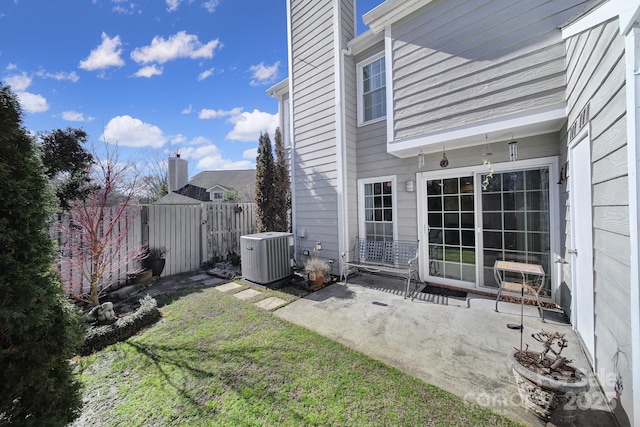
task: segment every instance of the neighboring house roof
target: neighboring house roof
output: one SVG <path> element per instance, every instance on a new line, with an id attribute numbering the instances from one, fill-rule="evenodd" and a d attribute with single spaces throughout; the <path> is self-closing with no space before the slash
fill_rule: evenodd
<path id="1" fill-rule="evenodd" d="M 229 189 L 236 189 L 250 187 L 252 190 L 255 186 L 255 180 L 256 170 L 222 170 L 220 171 L 207 171 L 201 172 L 193 177 L 189 182 L 190 185 L 203 188 L 207 190 L 217 185 Z"/>
<path id="2" fill-rule="evenodd" d="M 155 204 L 192 204 L 199 203 L 199 201 L 195 199 L 173 192 L 166 195 L 155 202 Z"/>
<path id="3" fill-rule="evenodd" d="M 220 171 L 207 171 L 201 172 L 193 177 L 188 184 L 156 201 L 156 204 L 174 204 L 197 203 L 204 201 L 211 201 L 210 195 L 209 191 L 213 189 L 226 191 L 235 190 L 246 193 L 253 194 L 255 186 L 255 170 L 224 170 Z"/>
<path id="4" fill-rule="evenodd" d="M 208 192 L 206 188 L 199 187 L 191 184 L 188 184 L 183 187 L 175 191 L 175 193 L 191 198 L 195 199 L 199 201 L 210 201 L 210 197 Z"/>

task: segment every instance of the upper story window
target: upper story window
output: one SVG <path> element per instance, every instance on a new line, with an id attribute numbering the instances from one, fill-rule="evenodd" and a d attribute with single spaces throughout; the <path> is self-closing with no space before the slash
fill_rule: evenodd
<path id="1" fill-rule="evenodd" d="M 359 124 L 362 124 L 386 117 L 386 87 L 385 58 L 382 53 L 359 64 L 358 65 L 358 89 L 359 95 L 358 112 Z"/>

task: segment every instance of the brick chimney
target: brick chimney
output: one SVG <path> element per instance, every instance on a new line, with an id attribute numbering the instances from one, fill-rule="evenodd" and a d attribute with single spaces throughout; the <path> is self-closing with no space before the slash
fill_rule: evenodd
<path id="1" fill-rule="evenodd" d="M 180 189 L 185 186 L 188 182 L 188 160 L 182 159 L 178 153 L 175 157 L 169 157 L 168 162 L 168 187 L 169 193 Z"/>

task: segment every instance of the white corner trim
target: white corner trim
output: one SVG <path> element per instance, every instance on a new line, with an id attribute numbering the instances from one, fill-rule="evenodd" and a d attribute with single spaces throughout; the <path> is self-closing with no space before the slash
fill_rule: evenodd
<path id="1" fill-rule="evenodd" d="M 626 66 L 626 95 L 627 103 L 626 108 L 627 120 L 627 155 L 629 190 L 630 257 L 630 315 L 632 366 L 632 379 L 633 401 L 632 415 L 636 426 L 640 420 L 640 357 L 640 218 L 640 210 L 638 204 L 640 200 L 640 178 L 638 174 L 640 163 L 640 76 L 637 70 L 640 69 L 640 31 L 639 27 L 634 27 L 626 36 L 625 40 Z"/>
<path id="2" fill-rule="evenodd" d="M 336 160 L 336 166 L 337 184 L 336 188 L 337 196 L 337 216 L 338 220 L 337 231 L 338 254 L 345 252 L 348 245 L 349 234 L 348 225 L 348 208 L 346 175 L 346 144 L 344 90 L 345 73 L 344 68 L 345 56 L 350 50 L 344 49 L 341 42 L 343 30 L 342 25 L 341 0 L 334 0 L 333 4 L 334 64 L 334 75 L 335 83 L 334 88 L 335 104 Z M 341 264 L 338 271 L 342 271 Z"/>
<path id="3" fill-rule="evenodd" d="M 619 10 L 617 6 L 617 1 L 613 0 L 606 3 L 592 11 L 566 27 L 562 29 L 562 38 L 567 39 L 602 23 L 617 16 L 619 14 Z"/>
<path id="4" fill-rule="evenodd" d="M 562 29 L 562 38 L 566 39 L 576 35 L 609 20 L 617 17 L 619 18 L 620 34 L 626 34 L 630 31 L 631 27 L 640 17 L 640 0 L 611 0 L 595 9 L 575 22 Z"/>
<path id="5" fill-rule="evenodd" d="M 394 111 L 393 88 L 393 63 L 392 38 L 391 29 L 390 27 L 385 30 L 385 65 L 386 89 L 386 124 L 387 142 L 393 141 L 394 137 Z"/>
<path id="6" fill-rule="evenodd" d="M 620 33 L 626 35 L 630 32 L 634 24 L 636 24 L 640 19 L 640 0 L 618 0 L 619 3 L 626 6 L 624 10 L 622 10 L 619 16 Z"/>
<path id="7" fill-rule="evenodd" d="M 289 125 L 290 155 L 291 160 L 296 157 L 296 151 L 294 117 L 293 103 L 294 97 L 293 87 L 294 81 L 293 71 L 292 44 L 292 28 L 291 5 L 291 0 L 286 0 L 287 16 L 287 36 L 288 64 L 289 76 L 287 80 L 288 84 L 289 98 Z M 297 200 L 295 188 L 296 184 L 296 179 L 295 168 L 290 162 L 291 186 L 291 212 L 292 230 L 297 237 L 297 210 L 296 206 Z M 297 247 L 293 253 L 297 253 Z M 295 243 L 299 239 L 294 239 Z"/>

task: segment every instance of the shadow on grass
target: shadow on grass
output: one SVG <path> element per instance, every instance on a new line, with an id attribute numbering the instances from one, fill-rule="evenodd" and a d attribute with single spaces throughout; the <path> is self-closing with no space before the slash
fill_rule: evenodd
<path id="1" fill-rule="evenodd" d="M 274 408 L 286 409 L 286 415 L 293 418 L 295 422 L 302 423 L 306 420 L 303 413 L 291 407 L 291 398 L 284 393 L 277 393 L 262 384 L 268 383 L 279 384 L 283 382 L 287 375 L 270 368 L 265 372 L 260 363 L 262 354 L 266 351 L 272 354 L 283 353 L 280 349 L 272 346 L 249 346 L 238 349 L 217 349 L 213 351 L 185 346 L 151 345 L 127 341 L 126 345 L 133 347 L 137 352 L 150 360 L 168 384 L 184 399 L 195 408 L 200 409 L 204 408 L 206 403 L 219 397 L 215 394 L 204 393 L 195 386 L 191 392 L 186 385 L 195 385 L 190 381 L 176 381 L 170 372 L 175 372 L 175 368 L 186 372 L 197 381 L 204 381 L 218 385 L 222 388 L 232 390 L 239 396 L 247 400 L 247 390 L 259 390 L 259 398 L 262 404 L 270 405 Z M 221 368 L 207 370 L 196 366 L 204 360 L 210 361 L 213 359 L 219 363 Z M 225 341 L 229 340 L 233 341 L 242 339 L 242 334 L 225 337 Z M 274 377 L 269 380 L 265 377 Z M 182 374 L 177 378 L 183 378 Z"/>

